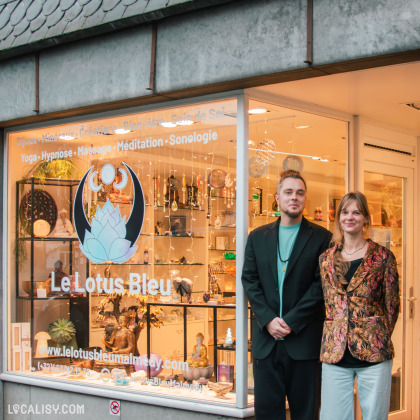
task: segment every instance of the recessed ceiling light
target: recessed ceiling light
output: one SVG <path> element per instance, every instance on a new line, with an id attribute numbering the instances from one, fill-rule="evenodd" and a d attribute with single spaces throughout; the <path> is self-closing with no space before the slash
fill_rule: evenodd
<path id="1" fill-rule="evenodd" d="M 264 108 L 253 108 L 255 109 L 251 109 L 247 112 L 249 112 L 249 114 L 262 114 L 268 112 L 268 110 Z"/>
<path id="2" fill-rule="evenodd" d="M 300 126 L 295 126 L 296 129 L 305 129 L 311 127 L 308 125 L 298 125 Z"/>
<path id="3" fill-rule="evenodd" d="M 249 139 L 248 144 L 254 146 L 255 146 L 255 142 L 253 140 Z"/>
<path id="4" fill-rule="evenodd" d="M 176 123 L 176 124 L 180 126 L 186 126 L 193 125 L 194 123 L 194 121 L 190 120 L 181 120 Z"/>
<path id="5" fill-rule="evenodd" d="M 69 140 L 67 141 L 75 139 L 75 137 L 68 135 L 62 135 L 58 137 L 62 140 Z"/>
<path id="6" fill-rule="evenodd" d="M 172 128 L 177 127 L 177 124 L 167 121 L 169 122 L 164 122 L 160 123 L 161 126 L 167 128 Z"/>
<path id="7" fill-rule="evenodd" d="M 131 131 L 126 129 L 120 128 L 119 128 L 114 131 L 116 135 L 117 134 L 126 134 L 130 132 Z"/>

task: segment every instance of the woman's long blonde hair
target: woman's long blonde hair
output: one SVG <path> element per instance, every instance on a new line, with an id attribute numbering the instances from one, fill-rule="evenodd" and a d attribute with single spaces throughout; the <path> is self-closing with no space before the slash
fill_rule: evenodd
<path id="1" fill-rule="evenodd" d="M 341 199 L 335 218 L 335 224 L 332 243 L 338 247 L 334 255 L 334 266 L 335 272 L 334 276 L 341 284 L 347 284 L 345 276 L 349 269 L 350 263 L 342 258 L 341 253 L 344 243 L 344 234 L 340 222 L 340 215 L 350 202 L 355 201 L 361 214 L 368 220 L 364 225 L 363 230 L 363 235 L 366 237 L 369 231 L 371 224 L 371 219 L 369 210 L 367 200 L 364 194 L 358 191 L 348 193 Z"/>

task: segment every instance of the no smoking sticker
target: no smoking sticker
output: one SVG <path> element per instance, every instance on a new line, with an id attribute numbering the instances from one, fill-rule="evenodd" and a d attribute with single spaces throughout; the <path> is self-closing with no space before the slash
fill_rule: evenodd
<path id="1" fill-rule="evenodd" d="M 114 416 L 120 416 L 120 401 L 114 400 L 110 400 L 110 414 Z"/>

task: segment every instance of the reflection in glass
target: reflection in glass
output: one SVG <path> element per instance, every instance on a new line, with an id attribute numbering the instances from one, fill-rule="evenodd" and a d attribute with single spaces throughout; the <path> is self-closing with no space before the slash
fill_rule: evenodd
<path id="1" fill-rule="evenodd" d="M 345 175 L 347 162 L 346 156 L 348 133 L 348 123 L 346 122 L 258 101 L 250 101 L 250 109 L 267 109 L 264 114 L 250 114 L 249 119 L 249 222 L 248 226 L 250 231 L 262 225 L 274 222 L 282 214 L 275 200 L 276 188 L 282 171 L 292 169 L 301 172 L 307 184 L 307 198 L 303 217 L 333 232 L 335 220 L 335 211 L 346 189 Z M 248 388 L 250 395 L 253 391 L 252 360 L 250 355 L 248 361 Z M 249 339 L 252 335 L 252 321 L 249 325 Z"/>
<path id="2" fill-rule="evenodd" d="M 369 172 L 365 172 L 364 176 L 365 182 L 365 194 L 368 200 L 372 221 L 372 225 L 371 236 L 373 240 L 390 249 L 396 257 L 400 282 L 400 295 L 404 289 L 404 279 L 405 275 L 403 261 L 403 243 L 404 221 L 403 217 L 404 213 L 403 208 L 403 178 Z M 403 330 L 405 312 L 404 307 L 400 307 L 400 314 L 393 332 L 392 339 L 395 351 L 395 356 L 393 360 L 391 394 L 390 412 L 397 411 L 402 409 L 404 376 L 404 353 L 403 349 L 404 337 L 404 328 Z M 404 305 L 404 300 L 400 299 L 401 305 Z"/>

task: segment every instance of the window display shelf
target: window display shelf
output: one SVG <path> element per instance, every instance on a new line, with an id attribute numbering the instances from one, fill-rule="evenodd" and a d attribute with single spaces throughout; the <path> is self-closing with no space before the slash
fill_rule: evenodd
<path id="1" fill-rule="evenodd" d="M 199 236 L 191 235 L 193 236 L 184 235 L 186 236 L 166 235 L 154 235 L 155 237 L 172 238 L 190 238 L 199 239 L 203 239 L 206 237 L 204 236 Z"/>
<path id="2" fill-rule="evenodd" d="M 153 263 L 134 263 L 136 262 L 128 263 L 118 263 L 107 262 L 103 263 L 92 263 L 91 266 L 142 266 L 153 265 Z"/>
<path id="3" fill-rule="evenodd" d="M 17 181 L 17 184 L 20 185 L 24 184 L 28 185 L 32 184 L 36 185 L 40 185 L 44 186 L 45 185 L 58 186 L 71 187 L 78 186 L 80 182 L 80 180 L 65 179 L 53 178 L 44 178 L 42 179 L 31 176 L 30 178 L 24 179 Z"/>
<path id="4" fill-rule="evenodd" d="M 31 298 L 30 296 L 18 296 L 15 298 L 22 300 L 29 300 L 33 299 L 34 300 L 46 301 L 61 300 L 67 300 L 71 299 L 75 301 L 79 301 L 83 302 L 88 301 L 88 297 L 84 296 L 50 296 L 45 298 L 41 298 L 35 297 Z"/>
<path id="5" fill-rule="evenodd" d="M 79 241 L 78 237 L 72 238 L 66 237 L 62 238 L 58 238 L 54 237 L 55 238 L 32 236 L 34 237 L 28 236 L 30 237 L 22 237 L 18 238 L 18 240 L 23 241 L 37 241 L 47 242 L 45 241 L 52 242 L 70 242 Z"/>
<path id="6" fill-rule="evenodd" d="M 146 323 L 147 331 L 147 353 L 149 359 L 152 352 L 151 345 L 151 334 L 150 315 L 151 307 L 167 307 L 182 308 L 183 324 L 183 352 L 184 360 L 187 360 L 188 353 L 187 348 L 188 325 L 192 322 L 188 318 L 188 309 L 193 308 L 207 308 L 212 310 L 213 319 L 216 320 L 213 324 L 212 332 L 208 331 L 212 336 L 213 343 L 217 343 L 217 333 L 218 335 L 217 326 L 218 325 L 217 314 L 218 310 L 223 309 L 230 309 L 235 311 L 237 305 L 231 305 L 227 306 L 223 305 L 196 304 L 172 303 L 157 303 L 152 302 L 147 304 L 147 325 Z M 214 344 L 210 347 L 213 347 L 214 373 L 215 381 L 218 382 L 218 371 L 217 367 L 218 355 L 218 348 Z M 150 366 L 148 365 L 147 374 L 150 379 Z"/>
<path id="7" fill-rule="evenodd" d="M 187 360 L 188 356 L 187 340 L 189 328 L 189 325 L 194 332 L 194 324 L 208 322 L 208 329 L 207 333 L 209 337 L 209 341 L 207 347 L 209 350 L 208 355 L 213 354 L 214 376 L 216 383 L 218 380 L 218 362 L 220 357 L 218 351 L 236 351 L 235 347 L 226 348 L 218 343 L 218 325 L 227 321 L 235 323 L 236 319 L 235 315 L 236 305 L 232 304 L 221 305 L 219 304 L 213 305 L 206 303 L 171 303 L 149 302 L 147 305 L 147 312 L 148 316 L 146 318 L 148 321 L 146 325 L 147 329 L 147 352 L 148 356 L 157 351 L 152 348 L 152 342 L 151 338 L 152 332 L 149 317 L 152 307 L 171 308 L 181 308 L 182 320 L 177 319 L 174 323 L 164 321 L 164 325 L 160 328 L 165 328 L 165 323 L 168 325 L 183 325 L 183 360 Z M 192 319 L 189 312 L 191 308 L 208 309 L 210 313 L 202 319 Z M 232 311 L 232 316 L 225 318 L 221 318 L 220 311 Z M 224 326 L 223 328 L 223 334 L 227 333 Z M 150 378 L 150 367 L 147 372 Z M 249 305 L 247 310 L 251 311 Z"/>
<path id="8" fill-rule="evenodd" d="M 236 229 L 236 226 L 221 226 L 209 225 L 210 228 L 219 230 L 230 229 Z"/>
<path id="9" fill-rule="evenodd" d="M 175 265 L 180 266 L 204 266 L 204 264 L 202 263 L 182 264 L 184 263 L 156 263 L 153 265 L 158 266 L 171 266 Z"/>
<path id="10" fill-rule="evenodd" d="M 171 210 L 171 215 L 175 215 L 177 213 L 175 212 L 184 211 L 194 211 L 205 212 L 206 210 L 201 209 L 193 207 L 194 208 L 188 207 L 180 208 L 179 206 L 176 211 Z M 164 206 L 156 206 L 155 208 L 159 209 L 163 209 L 164 207 Z M 169 211 L 169 206 L 165 206 L 165 207 L 165 209 Z"/>
<path id="11" fill-rule="evenodd" d="M 236 272 L 232 272 L 220 271 L 222 272 L 217 272 L 213 274 L 218 274 L 219 276 L 219 274 L 223 275 L 227 274 L 236 275 Z"/>
<path id="12" fill-rule="evenodd" d="M 226 198 L 227 200 L 227 197 L 216 195 L 209 195 L 209 199 L 217 198 L 224 199 Z M 229 200 L 235 200 L 236 202 L 236 197 L 229 197 Z"/>
<path id="13" fill-rule="evenodd" d="M 63 225 L 64 231 L 68 229 L 67 225 L 72 226 L 72 205 L 75 193 L 80 181 L 48 178 L 42 179 L 32 177 L 28 179 L 16 181 L 16 243 L 20 245 L 15 252 L 16 260 L 15 273 L 16 281 L 17 321 L 30 324 L 30 346 L 34 354 L 36 347 L 35 334 L 48 329 L 49 324 L 59 318 L 66 318 L 78 326 L 82 320 L 88 319 L 89 298 L 85 296 L 66 294 L 55 295 L 50 293 L 51 281 L 51 272 L 56 271 L 57 275 L 73 278 L 75 272 L 82 276 L 88 274 L 89 264 L 86 259 L 80 258 L 79 239 L 73 231 L 68 231 L 68 236 L 60 236 L 67 234 L 62 230 L 57 230 L 57 224 L 60 219 L 60 213 L 64 210 L 67 214 L 64 218 Z M 75 332 L 79 346 L 88 346 L 89 337 L 82 326 Z M 41 230 L 41 234 L 46 236 L 34 236 L 34 228 L 38 221 L 43 221 L 48 230 Z M 37 297 L 36 289 L 46 289 L 47 297 Z M 21 265 L 22 259 L 26 263 Z"/>
<path id="14" fill-rule="evenodd" d="M 215 347 L 218 349 L 216 350 L 227 351 L 236 351 L 236 346 L 226 347 L 219 345 Z M 251 352 L 251 348 L 248 348 L 248 352 Z"/>

